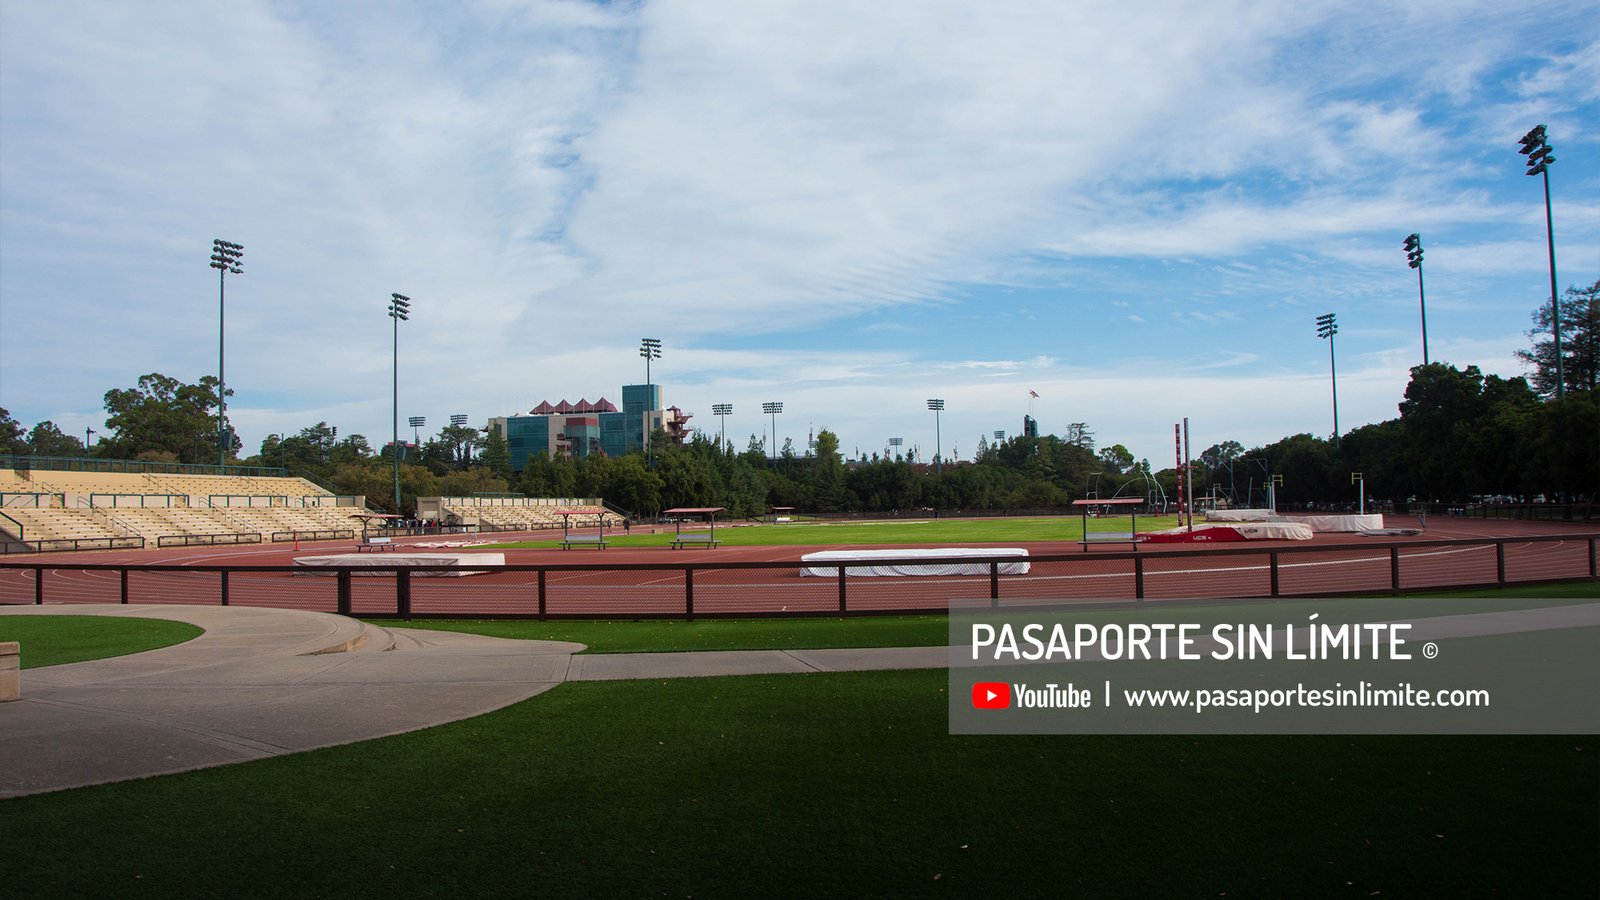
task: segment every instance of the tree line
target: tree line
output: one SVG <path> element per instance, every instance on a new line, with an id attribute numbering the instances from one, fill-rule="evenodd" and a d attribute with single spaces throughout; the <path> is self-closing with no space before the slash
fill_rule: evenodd
<path id="1" fill-rule="evenodd" d="M 824 427 L 804 456 L 789 442 L 772 458 L 753 434 L 743 452 L 699 434 L 682 443 L 660 430 L 650 440 L 651 452 L 579 459 L 535 457 L 520 471 L 512 471 L 507 443 L 499 432 L 452 424 L 403 451 L 401 513 L 413 510 L 417 496 L 519 493 L 534 496 L 597 496 L 640 516 L 679 506 L 722 506 L 735 516 L 759 516 L 775 506 L 822 513 L 1055 508 L 1085 497 L 1133 496 L 1177 499 L 1180 478 L 1175 468 L 1154 469 L 1118 443 L 1098 450 L 1086 423 L 1071 423 L 1064 435 L 1018 436 L 979 445 L 974 460 L 938 465 L 906 455 L 842 457 L 837 436 Z M 1329 437 L 1298 434 L 1255 448 L 1226 440 L 1201 451 L 1189 472 L 1196 498 L 1214 494 L 1236 505 L 1261 505 L 1271 482 L 1281 504 L 1347 504 L 1355 498 L 1354 474 L 1360 473 L 1368 497 L 1387 500 L 1462 501 L 1478 498 L 1593 500 L 1600 496 L 1600 304 L 1600 284 L 1567 291 L 1561 311 L 1563 397 L 1555 399 L 1556 367 L 1549 306 L 1534 312 L 1531 349 L 1519 352 L 1531 375 L 1506 378 L 1441 362 L 1414 367 L 1396 418 Z M 0 454 L 93 457 L 206 464 L 217 459 L 216 379 L 206 376 L 191 385 L 154 372 L 105 395 L 107 434 L 88 444 L 46 420 L 28 430 L 0 408 Z M 253 455 L 239 459 L 240 441 L 226 422 L 221 434 L 237 464 L 284 468 L 342 494 L 364 495 L 375 508 L 393 507 L 393 466 L 387 448 L 375 450 L 366 437 L 319 422 L 296 433 L 268 435 Z"/>

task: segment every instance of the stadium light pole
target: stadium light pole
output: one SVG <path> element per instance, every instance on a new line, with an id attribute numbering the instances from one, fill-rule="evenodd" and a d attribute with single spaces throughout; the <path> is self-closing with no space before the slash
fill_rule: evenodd
<path id="1" fill-rule="evenodd" d="M 1409 267 L 1417 270 L 1419 293 L 1419 302 L 1421 313 L 1422 339 L 1422 346 L 1424 358 L 1424 365 L 1428 365 L 1430 361 L 1428 347 L 1426 324 L 1426 314 L 1422 264 L 1423 258 L 1423 251 L 1419 233 L 1412 233 L 1405 239 L 1404 248 L 1407 253 Z"/>
<path id="2" fill-rule="evenodd" d="M 408 418 L 408 423 L 414 430 L 414 441 L 420 449 L 420 428 L 426 426 L 426 417 L 422 416 L 413 416 Z"/>
<path id="3" fill-rule="evenodd" d="M 85 445 L 85 455 L 87 456 L 91 455 L 91 439 L 93 434 L 98 433 L 91 427 L 86 427 Z"/>
<path id="4" fill-rule="evenodd" d="M 713 412 L 719 419 L 721 427 L 721 434 L 719 439 L 719 443 L 724 449 L 726 445 L 725 428 L 725 417 L 733 413 L 733 408 L 732 404 L 723 403 L 713 404 Z"/>
<path id="5" fill-rule="evenodd" d="M 888 446 L 893 448 L 894 454 L 897 458 L 899 455 L 899 447 L 903 446 L 904 440 L 902 437 L 891 437 L 887 439 Z"/>
<path id="6" fill-rule="evenodd" d="M 762 410 L 764 414 L 768 414 L 772 416 L 772 432 L 773 436 L 772 457 L 775 461 L 777 457 L 776 432 L 776 415 L 783 412 L 783 402 L 765 402 L 762 406 Z"/>
<path id="7" fill-rule="evenodd" d="M 219 270 L 219 414 L 218 433 L 219 469 L 225 467 L 227 444 L 226 440 L 224 356 L 225 339 L 225 278 L 227 273 L 242 274 L 242 263 L 243 247 L 239 244 L 214 238 L 210 267 Z"/>
<path id="8" fill-rule="evenodd" d="M 393 468 L 393 483 L 396 515 L 401 514 L 401 494 L 399 469 L 398 418 L 398 323 L 409 318 L 410 298 L 397 293 L 392 293 L 391 302 L 388 307 L 388 314 L 393 320 L 393 431 L 391 449 Z"/>
<path id="9" fill-rule="evenodd" d="M 1548 167 L 1557 160 L 1546 138 L 1546 125 L 1540 124 L 1526 134 L 1521 140 L 1520 154 L 1527 156 L 1527 176 L 1543 175 L 1544 190 L 1546 205 L 1547 231 L 1552 306 L 1552 318 L 1556 371 L 1556 398 L 1561 399 L 1564 394 L 1564 378 L 1561 339 L 1561 326 L 1553 232 L 1553 220 Z"/>
<path id="10" fill-rule="evenodd" d="M 661 358 L 661 340 L 652 338 L 642 338 L 639 354 L 646 360 L 647 368 L 647 385 L 651 384 L 650 373 L 650 360 Z"/>
<path id="11" fill-rule="evenodd" d="M 1338 329 L 1335 314 L 1329 313 L 1317 317 L 1317 333 L 1319 337 L 1329 341 L 1330 353 L 1330 378 L 1332 386 L 1333 421 L 1334 421 L 1333 442 L 1337 448 L 1339 440 L 1336 371 L 1333 336 L 1337 334 Z"/>
<path id="12" fill-rule="evenodd" d="M 936 468 L 936 474 L 942 475 L 942 454 L 940 428 L 940 414 L 945 407 L 945 401 L 941 399 L 928 399 L 927 403 L 928 409 L 935 412 L 936 424 L 936 454 L 935 458 Z"/>

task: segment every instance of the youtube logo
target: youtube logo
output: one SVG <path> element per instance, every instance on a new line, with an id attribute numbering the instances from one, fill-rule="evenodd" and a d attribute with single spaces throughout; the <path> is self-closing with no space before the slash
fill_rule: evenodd
<path id="1" fill-rule="evenodd" d="M 980 682 L 973 685 L 971 698 L 973 707 L 977 709 L 1004 709 L 1009 707 L 1011 703 L 1011 690 L 1009 684 L 1002 682 Z"/>

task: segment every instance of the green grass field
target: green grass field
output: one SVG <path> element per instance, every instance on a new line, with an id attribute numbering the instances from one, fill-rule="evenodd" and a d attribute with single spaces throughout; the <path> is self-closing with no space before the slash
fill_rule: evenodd
<path id="1" fill-rule="evenodd" d="M 0 616 L 0 641 L 16 641 L 20 643 L 22 669 L 112 657 L 147 651 L 191 640 L 203 633 L 202 629 L 187 623 L 147 618 L 57 615 L 23 616 Z"/>
<path id="2" fill-rule="evenodd" d="M 948 623 L 944 616 L 877 616 L 869 617 L 748 619 L 561 621 L 501 620 L 420 620 L 409 623 L 391 619 L 367 619 L 381 625 L 464 632 L 519 639 L 570 641 L 584 644 L 594 653 L 928 646 L 947 643 Z M 1303 617 L 1313 604 L 1336 604 L 1341 608 L 1383 615 L 1416 614 L 1426 609 L 1427 598 L 1484 598 L 1490 604 L 1515 605 L 1519 599 L 1600 599 L 1600 581 L 1563 584 L 1509 587 L 1495 592 L 1461 591 L 1390 597 L 1325 600 L 1286 600 L 1266 605 L 1282 615 Z M 1106 613 L 1123 617 L 1126 612 Z"/>
<path id="3" fill-rule="evenodd" d="M 1591 737 L 952 737 L 946 733 L 943 671 L 574 683 L 489 715 L 408 735 L 236 766 L 0 802 L 0 880 L 14 896 L 392 897 L 396 896 L 683 897 L 951 896 L 1246 897 L 1593 896 L 1600 836 L 1600 748 Z"/>
<path id="4" fill-rule="evenodd" d="M 948 545 L 1053 541 L 1079 541 L 1083 535 L 1082 517 L 1057 517 L 964 519 L 831 523 L 798 523 L 771 525 L 720 527 L 716 531 L 718 539 L 729 546 L 814 546 L 935 543 Z M 619 530 L 607 532 L 607 541 L 617 547 L 665 547 L 673 538 L 673 533 L 625 535 Z M 1090 518 L 1090 532 L 1126 532 L 1130 523 L 1127 517 Z M 1177 517 L 1139 517 L 1138 524 L 1140 532 L 1177 527 Z M 559 541 L 529 541 L 490 545 L 494 548 L 548 549 L 558 547 Z M 594 535 L 592 528 L 574 533 Z M 695 530 L 704 532 L 703 526 L 695 526 Z"/>

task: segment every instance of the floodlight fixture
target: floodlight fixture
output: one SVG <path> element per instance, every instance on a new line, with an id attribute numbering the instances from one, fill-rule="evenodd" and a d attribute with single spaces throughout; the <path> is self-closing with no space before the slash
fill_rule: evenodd
<path id="1" fill-rule="evenodd" d="M 454 427 L 461 427 L 467 425 L 469 418 L 469 414 L 452 414 L 450 417 L 450 424 Z"/>
<path id="2" fill-rule="evenodd" d="M 1405 240 L 1403 245 L 1407 255 L 1409 267 L 1417 270 L 1419 293 L 1419 304 L 1421 312 L 1422 336 L 1422 346 L 1425 366 L 1430 363 L 1427 338 L 1425 300 L 1422 263 L 1423 259 L 1423 251 L 1419 233 L 1411 233 Z"/>
<path id="3" fill-rule="evenodd" d="M 661 340 L 649 337 L 641 339 L 640 356 L 646 360 L 647 368 L 647 374 L 646 385 L 651 384 L 650 373 L 650 360 L 661 358 Z"/>
<path id="4" fill-rule="evenodd" d="M 726 446 L 725 426 L 726 420 L 726 416 L 731 415 L 733 411 L 733 405 L 728 403 L 717 403 L 713 405 L 713 414 L 719 417 L 721 428 L 719 440 L 719 445 Z"/>
<path id="5" fill-rule="evenodd" d="M 1528 176 L 1543 175 L 1547 225 L 1547 236 L 1551 291 L 1552 325 L 1555 365 L 1555 393 L 1558 400 L 1564 396 L 1564 377 L 1560 309 L 1553 235 L 1553 219 L 1548 168 L 1557 160 L 1547 140 L 1546 125 L 1540 124 L 1523 136 L 1519 152 L 1527 157 Z"/>
<path id="6" fill-rule="evenodd" d="M 414 430 L 414 442 L 420 448 L 420 428 L 426 426 L 426 418 L 422 416 L 413 416 L 408 418 L 408 423 Z"/>
<path id="7" fill-rule="evenodd" d="M 225 467 L 229 441 L 226 440 L 225 397 L 225 278 L 227 274 L 242 274 L 243 245 L 219 239 L 214 239 L 210 267 L 217 269 L 219 273 L 219 314 L 218 439 L 219 469 Z"/>
<path id="8" fill-rule="evenodd" d="M 997 430 L 993 432 L 993 436 L 996 441 L 1004 441 L 1007 433 L 1003 430 Z"/>
<path id="9" fill-rule="evenodd" d="M 945 408 L 945 401 L 941 399 L 927 399 L 927 409 L 935 412 L 936 424 L 936 449 L 935 462 L 936 474 L 942 475 L 942 460 L 940 426 L 940 414 Z"/>
<path id="10" fill-rule="evenodd" d="M 1329 313 L 1317 317 L 1317 333 L 1320 338 L 1329 340 L 1330 356 L 1330 375 L 1332 390 L 1333 420 L 1334 422 L 1333 439 L 1334 446 L 1338 445 L 1339 437 L 1336 371 L 1333 336 L 1339 333 L 1335 314 Z"/>
<path id="11" fill-rule="evenodd" d="M 400 321 L 408 321 L 411 302 L 409 297 L 393 292 L 387 310 L 387 315 L 393 320 L 393 370 L 392 387 L 393 411 L 391 448 L 395 514 L 402 514 L 399 469 L 400 447 L 398 436 L 398 325 Z"/>
<path id="12" fill-rule="evenodd" d="M 776 429 L 776 415 L 783 412 L 783 402 L 765 402 L 761 405 L 763 414 L 768 414 L 772 416 L 772 458 L 777 458 Z"/>

